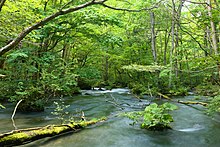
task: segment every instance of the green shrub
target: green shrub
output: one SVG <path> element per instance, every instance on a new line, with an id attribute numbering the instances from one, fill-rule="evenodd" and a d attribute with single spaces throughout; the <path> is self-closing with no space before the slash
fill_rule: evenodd
<path id="1" fill-rule="evenodd" d="M 200 95 L 207 96 L 215 96 L 220 95 L 219 85 L 205 84 L 207 85 L 199 85 L 195 88 L 195 92 Z"/>
<path id="2" fill-rule="evenodd" d="M 167 129 L 171 129 L 170 123 L 173 122 L 173 117 L 169 114 L 169 110 L 170 111 L 177 109 L 177 106 L 169 103 L 165 103 L 161 105 L 159 105 L 155 103 L 152 104 L 146 107 L 144 111 L 135 112 L 131 112 L 124 115 L 126 116 L 134 121 L 133 125 L 134 124 L 140 122 L 141 124 L 141 128 L 152 130 L 161 131 Z"/>
<path id="3" fill-rule="evenodd" d="M 130 88 L 132 93 L 135 94 L 141 95 L 142 94 L 146 92 L 147 90 L 147 88 L 143 85 L 139 83 L 133 83 L 131 84 L 130 84 L 129 88 Z"/>
<path id="4" fill-rule="evenodd" d="M 217 112 L 220 112 L 220 95 L 216 96 L 210 101 L 210 102 L 208 106 L 208 114 L 213 114 Z"/>
<path id="5" fill-rule="evenodd" d="M 186 87 L 180 86 L 180 87 L 169 90 L 169 94 L 173 96 L 184 96 L 188 94 L 188 88 Z"/>

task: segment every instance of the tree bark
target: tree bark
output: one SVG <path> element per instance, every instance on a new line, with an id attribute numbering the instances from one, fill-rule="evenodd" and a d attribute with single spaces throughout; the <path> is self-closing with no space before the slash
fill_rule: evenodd
<path id="1" fill-rule="evenodd" d="M 172 81 L 173 67 L 173 52 L 175 48 L 175 12 L 176 14 L 175 9 L 175 4 L 174 0 L 172 0 L 172 16 L 173 14 L 172 19 L 172 25 L 171 29 L 172 43 L 171 41 L 172 45 L 172 46 L 170 50 L 170 58 L 169 56 L 170 60 L 170 68 L 169 79 L 169 83 L 168 87 L 171 88 L 172 86 Z"/>
<path id="2" fill-rule="evenodd" d="M 185 0 L 179 0 L 179 2 L 178 9 L 174 11 L 177 13 L 173 16 L 175 16 L 175 55 L 176 57 L 179 55 L 178 46 L 179 48 L 179 44 L 181 40 L 180 38 L 181 36 L 179 29 L 180 31 L 181 19 L 181 15 L 183 4 L 184 4 Z M 179 64 L 178 58 L 176 58 L 175 61 L 175 74 L 177 78 L 178 76 L 178 69 L 180 65 Z"/>
<path id="3" fill-rule="evenodd" d="M 3 7 L 5 2 L 7 1 L 5 0 L 1 0 L 0 5 L 0 13 L 2 9 L 2 7 Z"/>
<path id="4" fill-rule="evenodd" d="M 207 0 L 208 6 L 208 14 L 210 18 L 211 33 L 212 39 L 212 45 L 215 55 L 219 54 L 218 53 L 218 44 L 217 40 L 216 27 L 212 19 L 213 19 L 212 16 L 212 5 L 211 0 Z"/>
<path id="5" fill-rule="evenodd" d="M 49 16 L 29 27 L 28 27 L 21 32 L 15 39 L 5 46 L 1 48 L 0 49 L 0 56 L 1 56 L 12 49 L 18 44 L 19 44 L 19 42 L 31 32 L 34 30 L 38 29 L 39 27 L 43 26 L 50 21 L 58 17 L 59 16 L 61 16 L 69 13 L 74 12 L 87 7 L 92 5 L 101 4 L 105 2 L 106 1 L 108 0 L 103 0 L 99 1 L 91 0 L 91 1 L 75 7 L 66 9 L 64 10 L 60 10 L 57 12 Z"/>
<path id="6" fill-rule="evenodd" d="M 156 42 L 155 27 L 155 17 L 154 12 L 152 12 L 150 13 L 151 25 L 151 45 L 152 51 L 154 62 L 157 62 L 157 58 L 156 47 Z"/>

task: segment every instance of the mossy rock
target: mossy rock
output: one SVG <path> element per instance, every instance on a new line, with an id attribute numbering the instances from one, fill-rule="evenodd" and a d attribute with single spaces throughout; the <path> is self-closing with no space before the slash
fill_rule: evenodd
<path id="1" fill-rule="evenodd" d="M 145 124 L 143 124 L 142 123 L 141 128 L 146 129 L 152 131 L 164 131 L 170 129 L 172 129 L 170 126 L 162 124 L 158 124 L 154 126 L 149 126 Z"/>

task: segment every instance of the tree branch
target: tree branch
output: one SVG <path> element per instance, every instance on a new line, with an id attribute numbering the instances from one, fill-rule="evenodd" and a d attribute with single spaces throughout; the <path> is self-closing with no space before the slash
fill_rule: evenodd
<path id="1" fill-rule="evenodd" d="M 101 5 L 108 8 L 115 10 L 125 11 L 132 12 L 138 12 L 142 11 L 151 10 L 158 7 L 159 5 L 163 0 L 161 0 L 158 2 L 153 6 L 149 8 L 145 8 L 137 10 L 133 10 L 121 8 L 115 8 L 111 6 L 104 4 L 107 0 L 92 0 L 88 2 L 75 7 L 69 8 L 64 10 L 60 10 L 57 12 L 45 18 L 39 22 L 36 23 L 29 27 L 28 27 L 21 32 L 15 39 L 5 46 L 1 48 L 0 49 L 0 56 L 4 55 L 6 53 L 11 50 L 17 45 L 18 45 L 20 41 L 24 38 L 31 32 L 34 30 L 38 29 L 39 27 L 43 26 L 50 21 L 58 17 L 69 13 L 74 12 L 92 5 Z M 65 4 L 64 7 L 66 6 Z"/>
<path id="2" fill-rule="evenodd" d="M 93 5 L 101 4 L 107 1 L 108 0 L 102 0 L 98 1 L 92 0 L 92 1 L 85 3 L 75 7 L 69 8 L 64 10 L 60 10 L 57 12 L 49 16 L 29 27 L 28 27 L 21 32 L 15 39 L 5 46 L 1 48 L 0 49 L 0 56 L 4 55 L 4 54 L 12 49 L 24 38 L 31 32 L 34 30 L 38 29 L 39 27 L 43 26 L 50 21 L 58 17 L 69 13 L 74 12 L 87 7 Z"/>
<path id="3" fill-rule="evenodd" d="M 138 12 L 151 10 L 159 7 L 160 3 L 164 0 L 161 0 L 158 2 L 153 6 L 149 8 L 145 8 L 134 10 L 136 9 L 130 9 L 122 8 L 118 8 L 110 6 L 104 3 L 101 3 L 101 5 L 105 7 L 110 9 L 122 11 L 133 12 Z"/>
<path id="4" fill-rule="evenodd" d="M 186 30 L 185 31 L 181 25 L 178 25 L 181 31 L 182 31 L 187 34 L 199 45 L 200 49 L 201 49 L 208 55 L 209 55 L 211 54 L 207 52 L 206 49 L 204 49 L 202 45 L 193 35 L 194 34 L 192 34 Z"/>
<path id="5" fill-rule="evenodd" d="M 159 96 L 170 101 L 183 104 L 188 105 L 190 104 L 195 105 L 196 104 L 197 105 L 208 106 L 208 103 L 193 101 L 187 101 L 175 100 L 163 94 L 159 93 L 157 93 Z"/>
<path id="6" fill-rule="evenodd" d="M 189 3 L 196 4 L 204 4 L 208 6 L 209 6 L 209 4 L 205 2 L 197 2 L 189 0 L 186 0 L 184 1 Z"/>
<path id="7" fill-rule="evenodd" d="M 22 101 L 21 99 L 16 105 L 14 109 L 13 113 L 11 117 L 12 122 L 15 129 L 16 131 L 17 128 L 14 121 L 14 118 L 17 108 Z"/>
<path id="8" fill-rule="evenodd" d="M 2 9 L 2 7 L 3 7 L 5 2 L 7 1 L 5 0 L 1 0 L 0 5 L 0 13 Z"/>

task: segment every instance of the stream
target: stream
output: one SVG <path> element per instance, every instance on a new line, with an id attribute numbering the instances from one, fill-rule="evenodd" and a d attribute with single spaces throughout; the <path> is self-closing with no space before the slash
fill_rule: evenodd
<path id="1" fill-rule="evenodd" d="M 162 146 L 173 147 L 220 147 L 220 115 L 212 118 L 204 114 L 203 107 L 198 105 L 190 106 L 179 104 L 175 104 L 180 108 L 172 112 L 174 119 L 172 126 L 173 130 L 171 130 L 160 132 L 149 131 L 142 129 L 140 129 L 138 125 L 133 126 L 129 124 L 133 122 L 127 118 L 119 116 L 117 115 L 123 112 L 136 111 L 143 110 L 153 99 L 146 96 L 141 101 L 130 94 L 128 89 L 119 89 L 105 90 L 102 91 L 98 90 L 90 90 L 82 91 L 82 94 L 71 97 L 65 97 L 63 100 L 64 104 L 70 105 L 66 111 L 75 112 L 83 111 L 85 113 L 86 119 L 99 118 L 104 116 L 108 117 L 107 121 L 93 125 L 76 133 L 69 133 L 55 137 L 42 139 L 22 146 L 23 147 L 102 147 L 158 147 Z M 43 126 L 50 124 L 58 124 L 59 120 L 53 115 L 50 113 L 55 110 L 55 105 L 48 105 L 44 112 L 32 113 L 16 113 L 15 120 L 16 125 L 19 129 L 32 127 Z M 14 129 L 10 118 L 15 105 L 11 104 L 3 104 L 8 109 L 0 109 L 0 133 L 8 132 Z M 179 97 L 180 100 L 195 100 L 193 96 L 188 96 L 186 97 Z M 55 99 L 53 100 L 57 101 L 60 99 Z"/>

